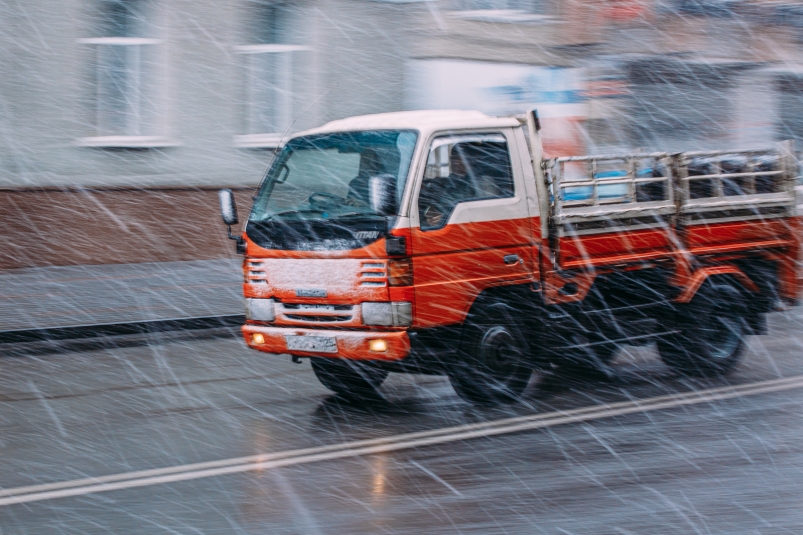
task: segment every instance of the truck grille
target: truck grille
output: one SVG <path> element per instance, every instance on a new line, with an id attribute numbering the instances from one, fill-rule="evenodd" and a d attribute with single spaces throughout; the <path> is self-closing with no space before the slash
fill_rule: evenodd
<path id="1" fill-rule="evenodd" d="M 363 261 L 361 265 L 360 274 L 360 286 L 384 287 L 387 286 L 387 264 L 382 261 Z"/>
<path id="2" fill-rule="evenodd" d="M 279 315 L 287 320 L 307 322 L 328 323 L 334 323 L 347 322 L 353 320 L 354 310 L 354 305 L 303 304 L 285 303 L 279 303 Z"/>
<path id="3" fill-rule="evenodd" d="M 264 262 L 256 260 L 247 260 L 244 272 L 244 282 L 254 284 L 267 284 L 267 274 Z"/>
<path id="4" fill-rule="evenodd" d="M 367 287 L 387 287 L 387 262 L 380 260 L 361 261 L 360 271 L 358 275 L 358 282 L 360 286 Z M 267 267 L 264 261 L 257 259 L 248 259 L 244 267 L 244 282 L 248 284 L 267 284 Z"/>
<path id="5" fill-rule="evenodd" d="M 315 322 L 341 322 L 350 321 L 352 318 L 352 316 L 344 316 L 322 315 L 308 315 L 288 314 L 284 314 L 286 318 L 298 321 Z"/>

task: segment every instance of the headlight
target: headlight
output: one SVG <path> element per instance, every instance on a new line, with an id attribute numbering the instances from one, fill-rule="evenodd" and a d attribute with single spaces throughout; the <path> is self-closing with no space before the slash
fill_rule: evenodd
<path id="1" fill-rule="evenodd" d="M 245 301 L 246 317 L 249 320 L 270 322 L 275 320 L 274 305 L 274 299 L 247 298 Z"/>
<path id="2" fill-rule="evenodd" d="M 388 326 L 408 326 L 412 324 L 412 304 L 409 302 L 367 302 L 362 304 L 362 316 L 363 324 L 367 325 Z"/>

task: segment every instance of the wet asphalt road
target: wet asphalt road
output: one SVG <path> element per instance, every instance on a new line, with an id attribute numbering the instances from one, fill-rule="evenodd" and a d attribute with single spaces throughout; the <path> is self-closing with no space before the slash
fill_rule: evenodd
<path id="1" fill-rule="evenodd" d="M 544 429 L 378 454 L 48 500 L 0 507 L 0 534 L 171 533 L 543 533 L 556 534 L 803 533 L 803 388 L 550 427 Z M 317 383 L 307 361 L 294 365 L 288 358 L 249 351 L 238 338 L 208 336 L 198 333 L 134 339 L 127 347 L 7 354 L 0 361 L 0 488 L 8 488 L 317 446 L 524 415 L 561 410 L 803 374 L 803 309 L 772 315 L 770 336 L 749 337 L 749 349 L 740 368 L 726 379 L 702 382 L 672 376 L 650 348 L 625 348 L 615 363 L 620 376 L 615 381 L 567 381 L 552 377 L 531 386 L 525 405 L 478 409 L 459 400 L 443 377 L 392 375 L 383 390 L 388 402 L 357 405 L 335 397 Z"/>

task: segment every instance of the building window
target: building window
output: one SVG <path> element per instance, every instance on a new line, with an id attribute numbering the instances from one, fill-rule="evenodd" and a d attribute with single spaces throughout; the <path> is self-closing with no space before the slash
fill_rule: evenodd
<path id="1" fill-rule="evenodd" d="M 778 108 L 776 130 L 776 139 L 781 140 L 794 139 L 799 140 L 803 140 L 803 77 L 792 75 L 783 76 L 781 76 L 777 83 L 778 97 Z"/>
<path id="2" fill-rule="evenodd" d="M 460 18 L 492 22 L 539 22 L 548 11 L 548 0 L 453 0 L 451 8 Z"/>
<path id="3" fill-rule="evenodd" d="M 292 123 L 295 111 L 295 93 L 294 80 L 303 52 L 309 48 L 294 43 L 295 39 L 293 34 L 295 11 L 291 2 L 255 2 L 248 11 L 246 35 L 250 44 L 237 47 L 237 51 L 242 57 L 245 109 L 244 125 L 245 135 L 235 137 L 235 144 L 244 147 L 272 147 L 279 143 L 282 135 Z"/>
<path id="4" fill-rule="evenodd" d="M 733 119 L 739 116 L 735 108 L 736 71 L 729 66 L 696 62 L 648 59 L 634 61 L 628 64 L 627 73 L 630 93 L 626 121 L 630 136 L 631 145 L 653 149 L 669 150 L 710 149 L 729 143 L 735 130 Z"/>
<path id="5" fill-rule="evenodd" d="M 94 32 L 98 37 L 80 39 L 79 43 L 88 47 L 91 66 L 90 71 L 92 94 L 89 100 L 90 115 L 95 135 L 80 140 L 81 144 L 92 146 L 124 147 L 128 146 L 137 147 L 160 146 L 171 144 L 161 135 L 159 105 L 160 93 L 158 71 L 161 40 L 153 37 L 152 8 L 148 0 L 99 0 Z"/>
<path id="6" fill-rule="evenodd" d="M 454 5 L 455 9 L 460 10 L 490 10 L 511 9 L 525 11 L 531 11 L 538 2 L 534 0 L 455 0 Z"/>

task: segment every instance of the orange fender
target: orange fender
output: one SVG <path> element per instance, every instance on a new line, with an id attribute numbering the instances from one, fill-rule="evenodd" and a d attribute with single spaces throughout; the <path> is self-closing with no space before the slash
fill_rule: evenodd
<path id="1" fill-rule="evenodd" d="M 756 293 L 760 290 L 755 283 L 745 274 L 741 270 L 734 266 L 715 266 L 701 268 L 690 275 L 686 286 L 681 293 L 674 301 L 681 303 L 687 303 L 691 301 L 705 281 L 710 277 L 716 275 L 732 275 L 747 289 L 752 292 Z"/>

